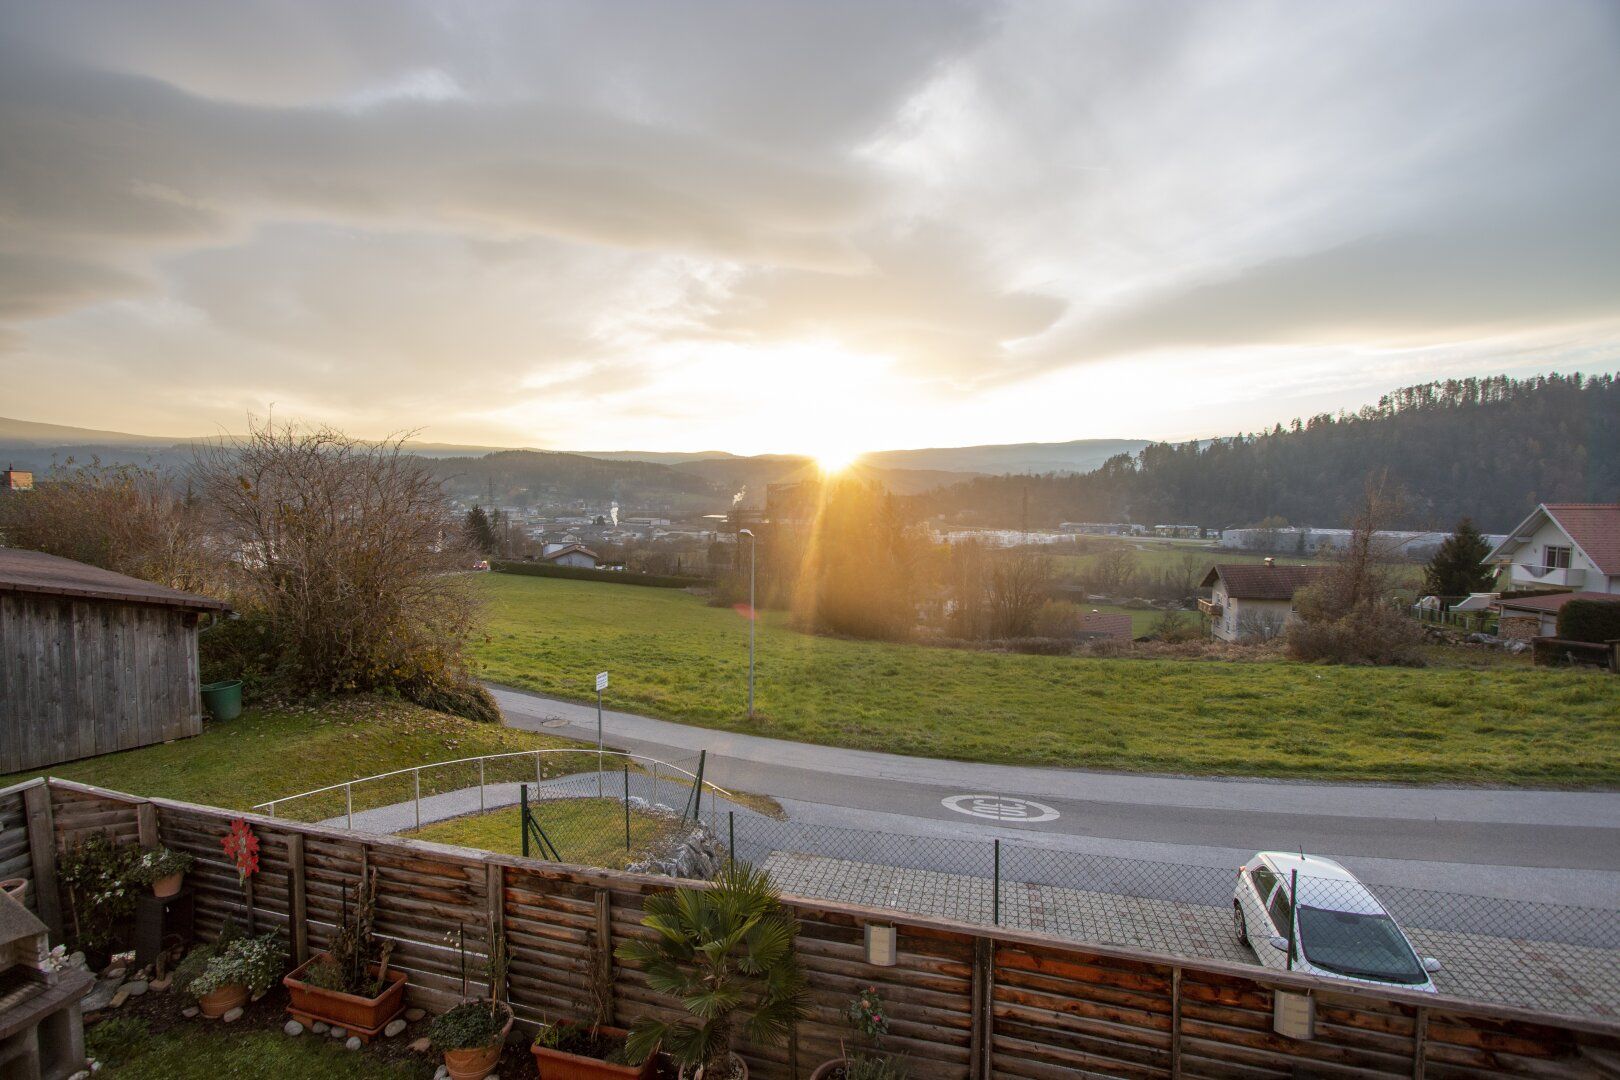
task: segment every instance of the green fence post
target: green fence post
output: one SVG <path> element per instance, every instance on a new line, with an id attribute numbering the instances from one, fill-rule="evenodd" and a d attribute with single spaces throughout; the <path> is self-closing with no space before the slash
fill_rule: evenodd
<path id="1" fill-rule="evenodd" d="M 631 849 L 631 824 L 630 809 L 628 801 L 629 797 L 629 777 L 628 766 L 626 762 L 623 773 L 624 795 L 625 845 L 628 853 Z"/>
<path id="2" fill-rule="evenodd" d="M 526 784 L 520 784 L 520 817 L 521 853 L 524 858 L 530 858 L 529 823 L 529 814 L 527 788 Z"/>
<path id="3" fill-rule="evenodd" d="M 1297 868 L 1290 871 L 1290 920 L 1288 931 L 1287 970 L 1293 971 L 1296 949 L 1297 903 Z"/>
<path id="4" fill-rule="evenodd" d="M 706 749 L 700 751 L 700 758 L 696 781 L 693 820 L 701 823 L 701 802 L 702 786 L 706 760 Z"/>
<path id="5" fill-rule="evenodd" d="M 999 837 L 993 841 L 994 851 L 994 869 L 993 884 L 994 888 L 993 903 L 993 921 L 995 925 L 1000 926 L 1000 877 L 1001 855 L 1001 843 Z"/>

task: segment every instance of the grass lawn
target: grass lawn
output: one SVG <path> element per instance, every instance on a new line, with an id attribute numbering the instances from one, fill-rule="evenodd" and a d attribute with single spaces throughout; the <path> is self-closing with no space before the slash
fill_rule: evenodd
<path id="1" fill-rule="evenodd" d="M 1163 772 L 1424 782 L 1611 786 L 1620 783 L 1620 677 L 1538 669 L 1391 669 L 1275 663 L 1233 663 L 1026 656 L 831 639 L 796 633 L 772 612 L 759 623 L 757 721 L 744 717 L 748 626 L 744 617 L 683 592 L 495 574 L 479 582 L 489 602 L 490 631 L 477 648 L 487 677 L 502 683 L 577 700 L 593 700 L 593 674 L 611 670 L 608 706 L 716 728 L 818 743 L 969 760 Z"/>
<path id="2" fill-rule="evenodd" d="M 294 1077 L 320 1077 L 324 1080 L 425 1080 L 433 1075 L 434 1065 L 421 1061 L 384 1061 L 369 1053 L 348 1051 L 337 1041 L 309 1036 L 293 1040 L 277 1031 L 238 1031 L 221 1024 L 199 1022 L 156 1034 L 146 1034 L 119 1049 L 116 1059 L 120 1064 L 104 1066 L 96 1075 L 124 1080 L 287 1080 Z M 97 1027 L 88 1033 L 90 1054 L 107 1053 L 110 1047 L 98 1046 Z"/>
<path id="3" fill-rule="evenodd" d="M 537 820 L 566 863 L 620 870 L 645 854 L 656 843 L 680 831 L 678 820 L 631 809 L 629 844 L 627 849 L 623 803 L 607 798 L 567 798 L 531 803 Z M 522 854 L 519 807 L 515 806 L 438 822 L 404 834 L 415 838 L 514 855 Z"/>
<path id="4" fill-rule="evenodd" d="M 164 797 L 236 809 L 331 784 L 401 768 L 463 757 L 531 749 L 575 748 L 577 743 L 470 721 L 388 699 L 357 697 L 304 706 L 246 710 L 236 721 L 208 724 L 200 736 L 0 778 L 0 787 L 42 773 L 150 797 Z M 408 776 L 398 784 L 356 790 L 356 809 L 410 798 Z M 546 776 L 595 768 L 595 755 L 557 755 L 543 757 Z M 423 793 L 476 783 L 476 774 L 423 778 Z M 343 807 L 340 793 L 320 808 L 319 816 L 335 816 Z M 533 766 L 525 759 L 525 775 L 533 779 Z M 314 814 L 292 814 L 307 820 Z"/>

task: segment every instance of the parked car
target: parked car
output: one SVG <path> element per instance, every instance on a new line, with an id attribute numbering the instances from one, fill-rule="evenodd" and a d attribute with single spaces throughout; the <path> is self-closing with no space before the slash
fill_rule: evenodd
<path id="1" fill-rule="evenodd" d="M 1430 976 L 1442 966 L 1436 958 L 1420 958 L 1404 932 L 1367 887 L 1341 865 L 1325 857 L 1261 851 L 1239 869 L 1234 896 L 1234 926 L 1239 943 L 1250 945 L 1262 965 L 1330 978 L 1387 985 L 1428 992 L 1437 992 Z"/>

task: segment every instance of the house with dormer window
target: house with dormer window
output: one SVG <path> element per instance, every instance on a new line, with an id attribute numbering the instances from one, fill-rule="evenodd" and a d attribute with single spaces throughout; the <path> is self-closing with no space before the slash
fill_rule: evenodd
<path id="1" fill-rule="evenodd" d="M 1571 599 L 1620 597 L 1620 503 L 1542 503 L 1488 555 L 1486 561 L 1501 568 L 1501 592 L 1535 592 L 1541 595 L 1502 599 L 1498 603 L 1503 633 L 1512 636 L 1554 635 L 1558 610 Z"/>

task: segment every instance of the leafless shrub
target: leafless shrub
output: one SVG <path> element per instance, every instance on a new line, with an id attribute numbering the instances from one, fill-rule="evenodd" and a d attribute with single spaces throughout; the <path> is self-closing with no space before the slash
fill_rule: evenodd
<path id="1" fill-rule="evenodd" d="M 196 505 L 165 473 L 132 465 L 104 466 L 94 462 L 56 472 L 31 491 L 11 493 L 0 499 L 0 536 L 10 546 L 46 552 L 190 592 L 217 593 L 216 561 L 201 530 Z"/>
<path id="2" fill-rule="evenodd" d="M 275 675 L 290 691 L 323 694 L 391 688 L 422 704 L 485 718 L 499 716 L 488 696 L 471 680 L 463 650 L 477 611 L 460 570 L 473 558 L 441 488 L 424 463 L 402 451 L 402 437 L 372 445 L 327 428 L 309 429 L 255 425 L 244 440 L 212 445 L 200 452 L 193 471 L 194 484 L 211 513 L 212 530 L 229 569 L 230 594 L 237 608 L 264 625 L 277 650 Z"/>

